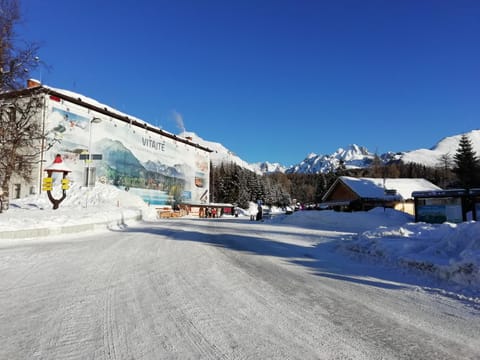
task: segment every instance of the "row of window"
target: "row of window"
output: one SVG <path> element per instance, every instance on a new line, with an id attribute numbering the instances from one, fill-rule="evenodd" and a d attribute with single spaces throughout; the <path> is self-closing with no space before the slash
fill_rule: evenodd
<path id="1" fill-rule="evenodd" d="M 15 184 L 13 184 L 13 192 L 14 193 L 10 194 L 10 198 L 14 199 L 18 199 L 22 197 L 22 188 L 21 184 L 17 183 Z M 35 193 L 35 187 L 30 185 L 29 192 L 30 195 L 34 195 Z"/>

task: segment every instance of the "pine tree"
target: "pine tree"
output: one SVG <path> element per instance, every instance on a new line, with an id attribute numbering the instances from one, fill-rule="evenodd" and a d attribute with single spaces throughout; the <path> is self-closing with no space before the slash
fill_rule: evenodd
<path id="1" fill-rule="evenodd" d="M 479 184 L 478 182 L 479 178 L 479 172 L 478 174 L 480 168 L 478 159 L 473 148 L 471 141 L 468 136 L 464 133 L 459 141 L 459 145 L 456 152 L 454 156 L 454 160 L 455 166 L 453 171 L 457 176 L 459 182 L 461 186 L 468 189 Z"/>

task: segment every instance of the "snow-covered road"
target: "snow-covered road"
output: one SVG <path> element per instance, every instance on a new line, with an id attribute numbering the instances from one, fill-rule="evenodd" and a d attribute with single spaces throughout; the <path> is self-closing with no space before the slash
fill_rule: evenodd
<path id="1" fill-rule="evenodd" d="M 40 240 L 4 244 L 0 248 L 0 359 L 474 359 L 480 356 L 480 311 L 477 305 L 421 286 L 409 276 L 377 269 L 371 265 L 356 263 L 333 250 L 335 241 L 348 238 L 350 234 L 252 222 L 242 219 L 190 219 L 186 218 L 139 224 L 119 231 L 54 241 Z"/>

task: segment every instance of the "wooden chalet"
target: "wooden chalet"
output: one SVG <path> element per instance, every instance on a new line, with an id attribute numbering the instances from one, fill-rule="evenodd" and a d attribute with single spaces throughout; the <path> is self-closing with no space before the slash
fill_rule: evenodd
<path id="1" fill-rule="evenodd" d="M 406 212 L 414 215 L 414 201 L 411 192 L 418 191 L 440 190 L 442 189 L 425 179 L 417 178 L 357 178 L 345 176 L 340 176 L 334 183 L 326 193 L 322 199 L 322 206 L 341 211 L 367 211 L 375 207 L 387 207 Z"/>

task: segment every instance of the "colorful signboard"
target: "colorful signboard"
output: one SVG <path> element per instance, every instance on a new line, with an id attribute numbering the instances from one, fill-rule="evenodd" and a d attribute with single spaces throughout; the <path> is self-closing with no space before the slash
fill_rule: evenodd
<path id="1" fill-rule="evenodd" d="M 182 202 L 201 203 L 206 202 L 209 186 L 209 150 L 186 143 L 172 135 L 168 136 L 163 132 L 149 130 L 147 124 L 143 127 L 133 123 L 100 113 L 78 104 L 56 98 L 48 98 L 45 114 L 46 130 L 48 141 L 54 142 L 54 146 L 47 151 L 45 158 L 47 162 L 53 160 L 56 154 L 61 154 L 65 162 L 73 171 L 70 177 L 75 181 L 83 181 L 87 168 L 95 167 L 96 179 L 139 195 L 147 202 L 153 205 L 171 205 Z M 101 154 L 101 160 L 83 160 L 88 153 Z"/>
<path id="2" fill-rule="evenodd" d="M 446 222 L 459 223 L 463 221 L 462 204 L 460 198 L 456 199 L 448 198 L 436 198 L 434 199 L 423 199 L 419 201 L 416 208 L 417 216 L 417 221 L 432 223 L 441 223 Z"/>

